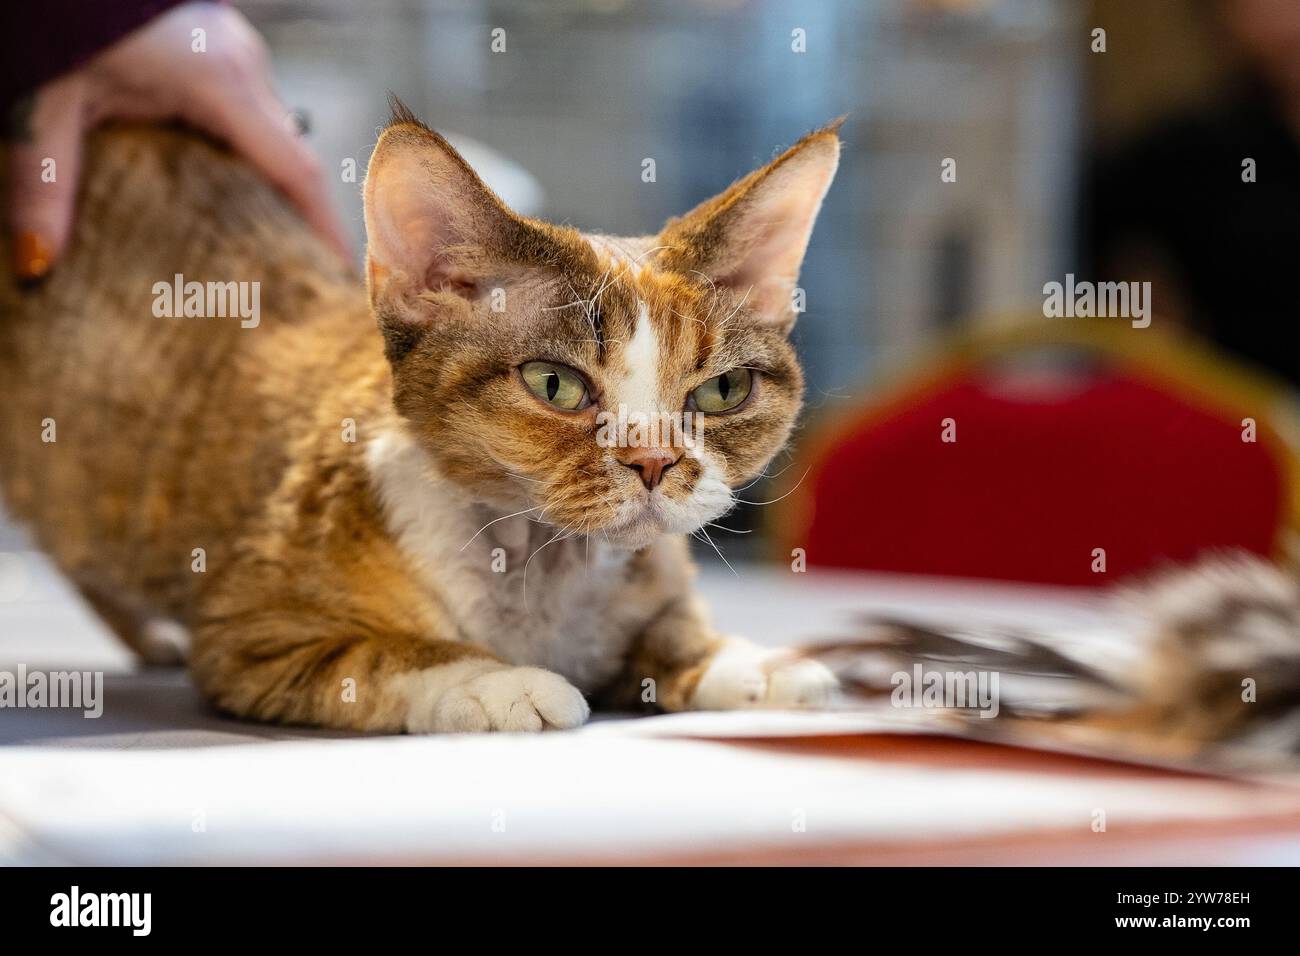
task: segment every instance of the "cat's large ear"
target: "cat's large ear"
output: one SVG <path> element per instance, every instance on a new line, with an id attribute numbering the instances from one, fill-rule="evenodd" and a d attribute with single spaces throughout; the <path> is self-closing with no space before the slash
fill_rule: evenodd
<path id="1" fill-rule="evenodd" d="M 661 232 L 659 242 L 668 248 L 659 257 L 662 266 L 681 272 L 698 272 L 746 297 L 746 306 L 787 331 L 795 321 L 793 294 L 815 220 L 838 165 L 840 146 L 838 132 L 842 119 L 809 134 L 764 167 L 754 171 L 682 217 L 670 221 Z"/>
<path id="2" fill-rule="evenodd" d="M 527 242 L 528 224 L 504 205 L 444 138 L 418 121 L 399 101 L 393 100 L 393 119 L 381 135 L 370 160 L 364 188 L 364 212 L 367 235 L 367 280 L 372 307 L 384 333 L 391 358 L 404 353 L 436 315 L 438 302 L 455 306 L 454 299 L 475 299 L 489 266 Z"/>

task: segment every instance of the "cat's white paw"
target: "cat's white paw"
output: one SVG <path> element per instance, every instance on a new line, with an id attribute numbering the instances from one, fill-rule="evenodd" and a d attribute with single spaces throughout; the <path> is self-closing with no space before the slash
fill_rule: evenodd
<path id="1" fill-rule="evenodd" d="M 559 675 L 541 668 L 512 666 L 476 661 L 448 665 L 423 672 L 407 688 L 409 703 L 405 729 L 413 733 L 483 732 L 491 731 L 537 732 L 547 729 L 566 729 L 580 726 L 589 716 L 589 707 L 581 692 Z"/>
<path id="2" fill-rule="evenodd" d="M 702 710 L 725 710 L 758 708 L 779 709 L 822 709 L 833 701 L 839 684 L 832 673 L 819 662 L 792 658 L 787 652 L 767 650 L 739 641 L 730 644 L 717 654 L 702 676 L 692 699 L 693 707 Z"/>

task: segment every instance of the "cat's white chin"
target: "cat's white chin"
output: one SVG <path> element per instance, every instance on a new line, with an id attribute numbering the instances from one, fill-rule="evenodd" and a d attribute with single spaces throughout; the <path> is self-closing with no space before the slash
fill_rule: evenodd
<path id="1" fill-rule="evenodd" d="M 644 548 L 661 536 L 693 533 L 728 512 L 734 502 L 730 490 L 721 480 L 707 477 L 700 481 L 690 495 L 680 501 L 655 493 L 624 503 L 616 520 L 601 531 L 601 537 L 615 547 L 633 550 Z"/>
<path id="2" fill-rule="evenodd" d="M 626 522 L 622 522 L 599 531 L 599 538 L 613 547 L 622 550 L 634 551 L 647 547 L 659 538 L 669 533 L 656 521 L 650 518 L 639 518 Z"/>

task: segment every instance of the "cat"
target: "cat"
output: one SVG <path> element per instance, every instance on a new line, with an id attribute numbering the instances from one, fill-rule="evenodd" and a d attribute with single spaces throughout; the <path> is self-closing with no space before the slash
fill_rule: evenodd
<path id="1" fill-rule="evenodd" d="M 0 278 L 0 476 L 7 502 L 110 626 L 145 658 L 166 657 L 185 637 L 191 676 L 213 706 L 241 718 L 375 732 L 537 731 L 582 725 L 591 705 L 655 705 L 659 710 L 824 707 L 837 691 L 826 667 L 716 633 L 693 586 L 686 536 L 720 518 L 786 443 L 801 405 L 802 373 L 790 341 L 792 297 L 815 219 L 839 162 L 838 122 L 817 131 L 650 237 L 614 238 L 532 220 L 509 210 L 442 137 L 397 103 L 371 157 L 363 190 L 368 247 L 364 288 L 252 170 L 195 133 L 125 125 L 100 131 L 90 141 L 76 232 L 67 257 L 42 285 L 26 288 Z M 657 440 L 597 441 L 597 419 L 620 412 L 638 422 L 691 412 L 699 441 L 669 428 Z M 229 283 L 230 302 L 257 303 L 258 316 L 213 313 L 211 293 Z"/>

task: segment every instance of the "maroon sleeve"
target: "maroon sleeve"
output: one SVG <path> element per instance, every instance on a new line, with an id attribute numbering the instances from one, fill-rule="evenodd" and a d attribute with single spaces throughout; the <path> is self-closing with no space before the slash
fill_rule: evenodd
<path id="1" fill-rule="evenodd" d="M 78 65 L 156 16 L 179 4 L 182 0 L 19 0 L 10 4 L 0 18 L 0 106 L 7 113 L 12 103 L 21 96 Z"/>

